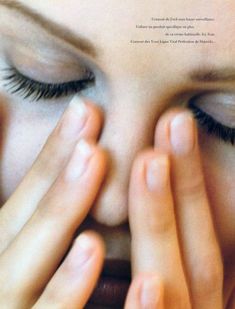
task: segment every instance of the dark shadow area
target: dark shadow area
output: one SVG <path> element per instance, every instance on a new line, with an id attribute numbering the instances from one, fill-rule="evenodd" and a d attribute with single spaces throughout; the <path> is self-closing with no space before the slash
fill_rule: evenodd
<path id="1" fill-rule="evenodd" d="M 9 119 L 9 115 L 7 107 L 7 98 L 0 94 L 0 207 L 1 207 L 3 203 L 2 198 L 3 194 L 2 193 L 3 181 L 2 177 L 3 177 L 2 173 L 2 169 L 3 151 L 6 139 L 6 136 Z"/>

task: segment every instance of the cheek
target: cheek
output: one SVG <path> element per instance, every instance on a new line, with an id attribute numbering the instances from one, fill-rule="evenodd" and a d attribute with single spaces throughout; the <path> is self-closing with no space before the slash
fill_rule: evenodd
<path id="1" fill-rule="evenodd" d="M 59 115 L 55 115 L 38 112 L 36 108 L 30 109 L 14 106 L 13 108 L 9 103 L 8 108 L 7 118 L 4 125 L 4 136 L 2 136 L 1 159 L 1 189 L 0 196 L 1 202 L 5 201 L 15 189 L 34 161 L 50 133 L 58 121 Z"/>
<path id="2" fill-rule="evenodd" d="M 227 256 L 233 254 L 235 239 L 235 207 L 234 203 L 235 197 L 234 185 L 235 179 L 235 162 L 234 147 L 225 144 L 211 137 L 202 136 L 200 137 L 204 172 L 206 181 L 207 190 L 214 219 L 223 254 Z"/>

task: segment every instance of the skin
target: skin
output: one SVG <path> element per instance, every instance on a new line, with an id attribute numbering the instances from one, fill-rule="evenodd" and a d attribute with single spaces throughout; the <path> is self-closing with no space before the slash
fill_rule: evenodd
<path id="1" fill-rule="evenodd" d="M 19 308 L 57 306 L 81 309 L 87 301 L 98 278 L 104 257 L 131 259 L 133 274 L 133 281 L 126 300 L 126 308 L 222 308 L 226 306 L 235 286 L 234 275 L 235 212 L 234 207 L 235 193 L 233 189 L 235 170 L 234 146 L 222 142 L 216 137 L 208 134 L 201 128 L 197 134 L 196 124 L 183 106 L 196 94 L 204 93 L 209 90 L 218 95 L 234 92 L 234 81 L 209 83 L 190 81 L 189 73 L 199 67 L 234 66 L 235 52 L 233 19 L 235 6 L 233 2 L 209 1 L 207 6 L 203 1 L 183 1 L 177 2 L 169 0 L 159 4 L 151 0 L 147 6 L 141 1 L 126 1 L 118 7 L 115 1 L 104 1 L 98 5 L 91 1 L 61 1 L 56 6 L 53 0 L 39 2 L 31 1 L 21 1 L 50 19 L 91 40 L 100 53 L 96 60 L 39 31 L 33 23 L 25 32 L 26 20 L 4 8 L 0 14 L 1 31 L 0 66 L 6 65 L 6 53 L 26 73 L 48 82 L 61 82 L 80 78 L 82 73 L 81 66 L 88 64 L 96 72 L 97 85 L 83 92 L 86 112 L 83 116 L 77 106 L 81 104 L 77 98 L 69 105 L 70 98 L 32 103 L 8 92 L 1 81 L 0 86 L 1 144 L 1 202 L 3 206 L 0 218 L 1 251 L 0 260 L 1 282 L 0 303 L 3 308 Z M 141 39 L 142 35 L 135 25 L 152 17 L 153 12 L 161 12 L 161 16 L 214 16 L 215 24 L 208 24 L 208 31 L 216 32 L 216 45 L 203 45 L 198 47 L 180 46 L 130 45 L 129 41 L 134 38 Z M 219 113 L 215 117 L 229 126 L 234 126 L 235 107 L 228 109 L 225 94 L 219 102 Z M 58 264 L 71 243 L 74 232 L 79 228 L 78 234 L 86 236 L 81 246 L 78 238 L 66 259 L 56 272 Z M 91 158 L 84 160 L 83 153 L 77 152 L 76 144 L 84 138 L 90 147 Z M 67 177 L 69 166 L 75 172 L 83 161 L 86 168 L 82 175 Z M 210 114 L 217 112 L 202 95 L 201 106 Z M 171 131 L 171 124 L 177 115 L 184 115 L 181 125 Z M 14 32 L 12 36 L 7 36 L 5 23 L 10 17 Z M 184 140 L 183 146 L 175 150 L 172 140 L 174 134 L 178 147 Z M 86 282 L 81 281 L 80 271 L 87 273 Z M 20 43 L 31 38 L 30 47 Z M 35 245 L 35 236 L 40 240 Z M 149 173 L 148 166 L 154 166 Z M 75 71 L 74 63 L 79 63 Z"/>

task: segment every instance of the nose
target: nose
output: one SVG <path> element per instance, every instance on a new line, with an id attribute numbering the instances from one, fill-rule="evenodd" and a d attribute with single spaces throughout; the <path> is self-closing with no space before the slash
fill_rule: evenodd
<path id="1" fill-rule="evenodd" d="M 109 110 L 107 110 L 105 116 L 106 120 L 100 140 L 100 144 L 107 150 L 109 158 L 109 164 L 107 176 L 105 180 L 95 203 L 91 211 L 91 215 L 97 222 L 111 227 L 121 225 L 127 221 L 128 207 L 128 192 L 129 180 L 132 164 L 136 154 L 144 148 L 151 145 L 153 141 L 155 123 L 157 113 L 153 113 L 153 104 L 146 104 L 146 102 L 136 100 L 130 104 L 126 98 L 112 102 Z"/>

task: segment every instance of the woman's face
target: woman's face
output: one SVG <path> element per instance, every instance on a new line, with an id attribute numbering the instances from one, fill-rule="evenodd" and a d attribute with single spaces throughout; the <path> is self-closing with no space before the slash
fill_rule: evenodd
<path id="1" fill-rule="evenodd" d="M 182 1 L 148 1 L 148 6 L 143 0 L 128 0 L 122 1 L 106 0 L 94 2 L 90 0 L 42 1 L 20 0 L 29 10 L 12 9 L 0 6 L 0 57 L 1 79 L 0 83 L 1 151 L 1 189 L 0 196 L 3 203 L 8 198 L 33 162 L 73 94 L 56 99 L 41 99 L 36 102 L 23 98 L 21 93 L 10 94 L 9 87 L 3 79 L 7 71 L 1 70 L 13 66 L 24 75 L 42 82 L 55 84 L 87 78 L 87 71 L 93 73 L 96 81 L 80 93 L 95 102 L 104 110 L 105 120 L 100 142 L 110 153 L 110 168 L 105 182 L 94 206 L 95 210 L 83 227 L 92 226 L 102 234 L 107 242 L 108 256 L 129 259 L 129 241 L 127 209 L 128 186 L 130 171 L 134 157 L 142 149 L 152 145 L 155 125 L 163 112 L 171 106 L 178 105 L 186 106 L 195 98 L 194 103 L 224 126 L 235 127 L 235 70 L 235 37 L 234 16 L 235 5 L 233 1 Z M 228 257 L 232 256 L 235 239 L 235 192 L 234 188 L 235 176 L 235 148 L 231 143 L 222 141 L 223 132 L 220 127 L 221 137 L 206 133 L 206 126 L 199 131 L 202 158 L 207 188 L 216 227 L 224 255 Z M 160 39 L 162 35 L 159 30 L 136 29 L 136 25 L 157 24 L 150 19 L 159 17 L 208 17 L 216 19 L 210 22 L 200 22 L 195 25 L 198 32 L 215 33 L 214 43 L 184 44 L 131 43 L 130 40 Z M 47 22 L 36 16 L 31 17 L 29 12 L 32 8 L 48 21 Z M 15 83 L 13 78 L 8 82 Z"/>

